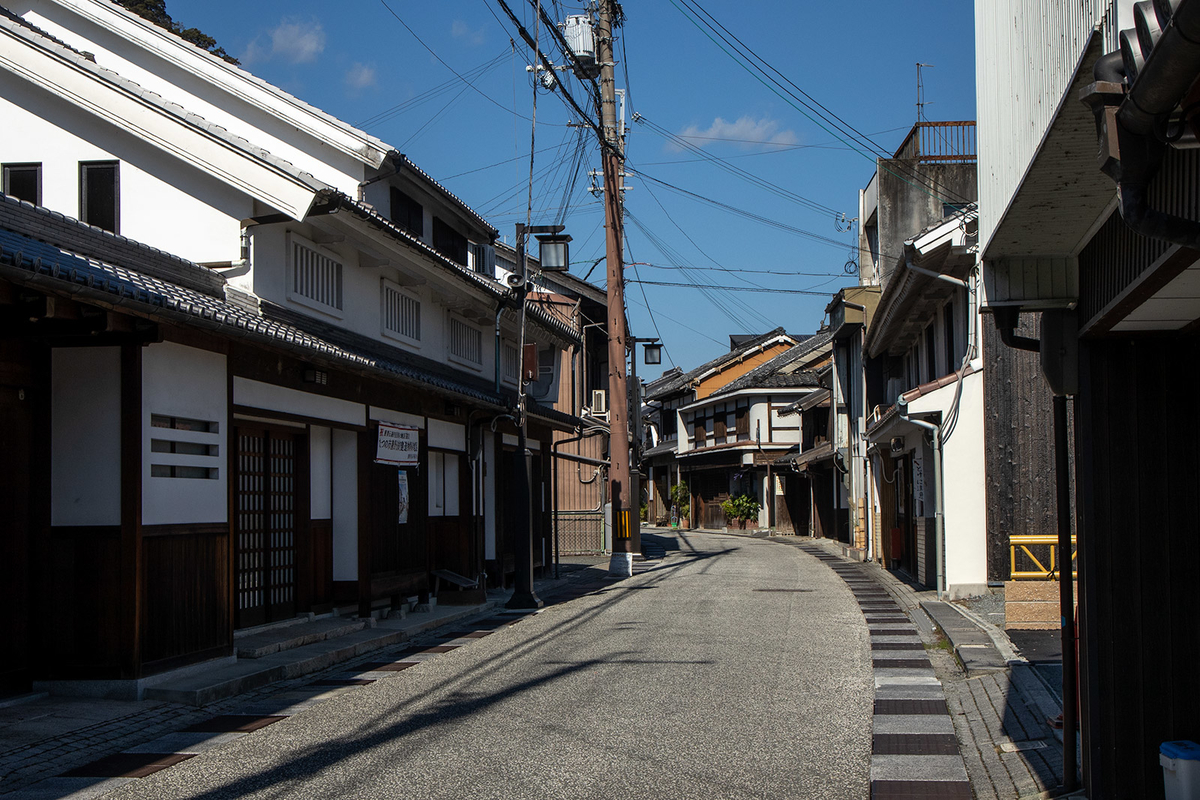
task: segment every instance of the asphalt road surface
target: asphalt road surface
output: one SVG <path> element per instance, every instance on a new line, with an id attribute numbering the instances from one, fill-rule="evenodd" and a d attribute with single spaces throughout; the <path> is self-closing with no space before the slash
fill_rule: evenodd
<path id="1" fill-rule="evenodd" d="M 501 628 L 495 633 L 363 687 L 340 690 L 337 696 L 260 731 L 117 790 L 113 798 L 571 798 L 705 798 L 864 798 L 868 796 L 873 685 L 867 629 L 848 588 L 828 568 L 797 548 L 749 538 L 687 532 L 658 568 Z"/>

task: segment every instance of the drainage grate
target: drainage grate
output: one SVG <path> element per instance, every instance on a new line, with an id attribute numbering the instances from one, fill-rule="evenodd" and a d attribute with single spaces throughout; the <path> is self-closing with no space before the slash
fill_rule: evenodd
<path id="1" fill-rule="evenodd" d="M 874 715 L 902 715 L 933 714 L 948 715 L 948 709 L 944 699 L 876 699 L 874 706 Z"/>
<path id="2" fill-rule="evenodd" d="M 266 716 L 252 715 L 240 715 L 232 714 L 217 716 L 184 729 L 188 732 L 222 733 L 239 732 L 247 733 L 255 731 L 288 718 L 282 715 L 270 715 Z"/>
<path id="3" fill-rule="evenodd" d="M 359 686 L 368 685 L 374 682 L 374 679 L 352 678 L 339 679 L 333 678 L 314 681 L 311 685 L 316 686 L 334 687 L 343 686 Z"/>
<path id="4" fill-rule="evenodd" d="M 808 593 L 814 591 L 809 589 L 795 588 L 758 588 L 753 590 L 754 592 L 777 593 Z"/>
<path id="5" fill-rule="evenodd" d="M 402 671 L 416 666 L 421 662 L 411 661 L 399 661 L 395 662 L 373 662 L 362 665 L 358 668 L 363 672 L 387 671 Z"/>
<path id="6" fill-rule="evenodd" d="M 873 755 L 959 755 L 958 743 L 954 734 L 875 734 L 873 738 Z"/>
<path id="7" fill-rule="evenodd" d="M 969 783 L 965 781 L 922 781 L 876 780 L 871 783 L 871 800 L 972 800 L 973 794 Z"/>
<path id="8" fill-rule="evenodd" d="M 142 778 L 192 758 L 195 754 L 118 753 L 66 772 L 62 777 L 111 778 Z"/>

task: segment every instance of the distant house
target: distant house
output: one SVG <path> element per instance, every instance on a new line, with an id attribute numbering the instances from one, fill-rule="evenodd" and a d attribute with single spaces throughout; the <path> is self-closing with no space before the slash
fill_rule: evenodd
<path id="1" fill-rule="evenodd" d="M 676 456 L 690 432 L 683 429 L 679 409 L 697 400 L 707 398 L 722 387 L 795 345 L 800 339 L 787 334 L 782 327 L 764 334 L 756 336 L 731 336 L 729 351 L 687 372 L 679 368 L 670 370 L 657 379 L 646 384 L 644 397 L 648 432 L 647 446 L 642 453 L 642 467 L 646 472 L 652 487 L 648 512 L 651 520 L 667 520 L 670 513 L 670 489 L 683 481 L 694 494 L 697 488 L 687 484 Z M 734 403 L 732 428 L 749 426 L 746 408 L 739 410 Z M 696 508 L 693 502 L 689 507 L 690 517 L 684 523 L 699 525 Z"/>
<path id="2" fill-rule="evenodd" d="M 145 676 L 232 654 L 234 631 L 310 613 L 380 614 L 431 595 L 435 570 L 500 585 L 512 562 L 505 545 L 518 518 L 510 482 L 518 457 L 513 416 L 517 386 L 501 362 L 519 336 L 516 296 L 489 271 L 496 230 L 460 199 L 387 145 L 104 0 L 32 0 L 17 14 L 0 10 L 0 312 L 0 381 L 6 406 L 0 421 L 0 461 L 5 470 L 3 502 L 13 521 L 0 554 L 2 597 L 16 620 L 3 667 L 6 687 L 19 690 L 37 680 L 57 692 L 100 680 L 121 696 L 141 696 Z M 578 418 L 555 409 L 549 395 L 530 406 L 530 438 L 538 454 L 534 531 L 548 542 L 551 444 L 556 431 L 573 430 Z M 577 324 L 532 305 L 527 337 L 550 370 L 538 380 L 557 389 L 565 353 L 581 345 Z M 47 617 L 68 620 L 51 634 L 33 621 Z M 443 601 L 481 598 L 478 587 Z"/>
<path id="3" fill-rule="evenodd" d="M 867 368 L 882 377 L 865 434 L 878 510 L 879 558 L 886 564 L 899 566 L 924 585 L 944 588 L 950 596 L 974 596 L 987 591 L 983 368 L 978 356 L 979 315 L 974 293 L 976 211 L 972 205 L 932 224 L 903 243 L 903 256 L 896 259 L 863 345 Z M 935 443 L 927 426 L 936 424 L 941 473 L 936 473 Z M 940 514 L 944 528 L 939 534 L 935 520 Z"/>
<path id="4" fill-rule="evenodd" d="M 678 409 L 682 429 L 688 433 L 675 456 L 682 476 L 691 488 L 695 518 L 699 527 L 718 528 L 729 524 L 720 503 L 738 495 L 749 495 L 762 506 L 757 519 L 750 525 L 792 534 L 797 520 L 807 533 L 809 509 L 787 501 L 782 476 L 777 471 L 773 462 L 800 442 L 802 430 L 782 415 L 785 408 L 819 391 L 816 369 L 828 362 L 831 337 L 827 331 L 808 337 L 705 397 Z"/>

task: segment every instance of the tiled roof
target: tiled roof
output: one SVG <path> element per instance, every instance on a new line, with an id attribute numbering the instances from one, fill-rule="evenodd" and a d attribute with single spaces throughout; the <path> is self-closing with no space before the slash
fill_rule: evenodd
<path id="1" fill-rule="evenodd" d="M 783 326 L 743 342 L 740 346 L 713 359 L 689 371 L 670 376 L 666 375 L 647 385 L 646 399 L 651 400 L 671 394 L 711 371 L 737 358 L 759 346 L 777 337 L 789 336 Z M 792 340 L 799 341 L 804 337 L 791 336 Z"/>
<path id="2" fill-rule="evenodd" d="M 713 397 L 724 395 L 744 389 L 763 388 L 794 388 L 819 386 L 815 370 L 787 370 L 789 366 L 801 360 L 832 340 L 832 334 L 828 331 L 824 331 L 807 338 L 786 351 L 756 367 L 713 393 Z"/>
<path id="3" fill-rule="evenodd" d="M 78 253 L 12 230 L 0 229 L 0 275 L 17 283 L 54 292 L 79 296 L 83 301 L 116 308 L 146 318 L 206 329 L 287 351 L 337 367 L 363 371 L 379 377 L 501 407 L 516 405 L 514 392 L 497 393 L 486 381 L 453 374 L 441 364 L 347 332 L 334 336 L 321 336 L 289 322 L 255 315 L 241 305 L 171 281 L 183 265 L 197 271 L 204 268 L 145 247 L 137 270 Z M 129 241 L 76 223 L 75 245 L 88 238 L 113 240 L 81 243 L 80 250 L 102 251 L 106 246 L 129 247 Z M 552 409 L 533 407 L 531 415 L 573 424 L 575 419 Z M 51 212 L 33 209 L 50 218 Z"/>
<path id="4" fill-rule="evenodd" d="M 234 148 L 273 167 L 316 192 L 329 187 L 309 173 L 301 170 L 289 161 L 278 157 L 220 126 L 164 98 L 160 95 L 121 75 L 98 65 L 88 56 L 47 35 L 14 13 L 0 14 L 0 26 L 33 47 L 47 50 L 92 76 L 144 101 L 177 119 L 180 123 L 203 130 Z"/>

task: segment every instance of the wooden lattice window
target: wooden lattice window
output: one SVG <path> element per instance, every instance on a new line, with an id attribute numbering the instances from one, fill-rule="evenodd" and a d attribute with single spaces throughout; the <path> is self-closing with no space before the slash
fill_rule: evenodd
<path id="1" fill-rule="evenodd" d="M 343 305 L 342 264 L 312 244 L 292 235 L 290 239 L 290 275 L 288 291 L 290 299 L 340 317 Z"/>

